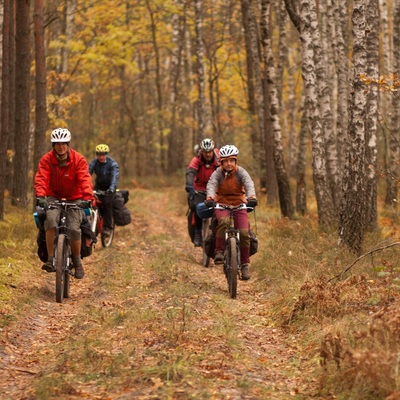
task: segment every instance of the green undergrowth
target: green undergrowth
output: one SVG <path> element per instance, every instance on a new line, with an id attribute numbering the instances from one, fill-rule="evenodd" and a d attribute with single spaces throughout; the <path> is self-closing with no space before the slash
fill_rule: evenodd
<path id="1" fill-rule="evenodd" d="M 37 249 L 33 238 L 36 238 L 37 230 L 32 214 L 29 210 L 15 207 L 11 207 L 8 201 L 6 201 L 6 213 L 3 221 L 0 221 L 0 328 L 2 328 L 15 319 L 19 311 L 23 305 L 30 302 L 30 295 L 27 291 L 24 284 L 27 277 L 30 273 L 35 273 L 38 259 L 36 253 Z"/>

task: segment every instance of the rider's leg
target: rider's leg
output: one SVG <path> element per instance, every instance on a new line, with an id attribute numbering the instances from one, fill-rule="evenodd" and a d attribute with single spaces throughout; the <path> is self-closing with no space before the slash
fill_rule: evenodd
<path id="1" fill-rule="evenodd" d="M 102 196 L 101 202 L 102 200 L 101 209 L 102 214 L 104 221 L 103 229 L 104 228 L 111 229 L 112 227 L 113 204 L 113 200 L 114 196 L 110 195 L 106 195 L 108 196 Z"/>
<path id="2" fill-rule="evenodd" d="M 214 262 L 218 264 L 223 263 L 224 258 L 225 246 L 225 232 L 229 227 L 229 210 L 215 210 L 215 215 L 218 221 L 218 224 L 216 228 L 216 245 Z"/>
<path id="3" fill-rule="evenodd" d="M 242 272 L 242 279 L 246 280 L 250 279 L 249 267 L 250 265 L 250 236 L 248 231 L 249 225 L 248 219 L 248 215 L 246 210 L 241 210 L 235 213 L 235 226 L 240 232 L 240 260 Z"/>
<path id="4" fill-rule="evenodd" d="M 57 225 L 59 220 L 60 210 L 58 209 L 50 209 L 46 211 L 46 218 L 44 222 L 44 227 L 46 234 L 45 233 L 46 239 L 46 245 L 48 256 L 47 262 L 42 265 L 42 269 L 48 272 L 53 272 L 54 270 L 53 264 L 54 254 L 55 229 Z M 54 200 L 50 197 L 50 201 Z"/>
<path id="5" fill-rule="evenodd" d="M 67 223 L 70 229 L 71 235 L 71 242 L 72 262 L 75 269 L 75 278 L 82 279 L 84 275 L 84 270 L 82 265 L 80 253 L 81 253 L 81 234 L 80 225 L 84 214 L 83 210 L 79 209 L 71 209 L 68 214 Z"/>

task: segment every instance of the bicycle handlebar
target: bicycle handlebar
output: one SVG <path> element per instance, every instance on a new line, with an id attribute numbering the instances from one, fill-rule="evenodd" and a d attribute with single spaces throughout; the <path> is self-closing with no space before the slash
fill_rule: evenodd
<path id="1" fill-rule="evenodd" d="M 73 208 L 77 208 L 81 209 L 81 208 L 78 204 L 66 201 L 67 200 L 57 200 L 59 201 L 54 201 L 50 203 L 49 204 L 49 208 L 58 208 L 66 206 L 66 207 Z"/>
<path id="2" fill-rule="evenodd" d="M 226 205 L 218 203 L 217 203 L 214 208 L 214 209 L 218 209 L 222 210 L 225 209 L 230 211 L 234 211 L 245 210 L 251 211 L 255 208 L 247 206 L 247 204 L 245 203 L 243 203 L 237 206 Z"/>

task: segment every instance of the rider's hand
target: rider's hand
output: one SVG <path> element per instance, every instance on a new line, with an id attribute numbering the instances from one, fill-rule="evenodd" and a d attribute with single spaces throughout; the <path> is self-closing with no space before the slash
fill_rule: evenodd
<path id="1" fill-rule="evenodd" d="M 254 198 L 249 198 L 247 202 L 247 206 L 252 208 L 256 207 L 258 203 L 257 199 L 253 197 Z"/>
<path id="2" fill-rule="evenodd" d="M 208 208 L 214 208 L 215 206 L 215 201 L 213 199 L 209 199 L 205 201 L 205 206 Z"/>
<path id="3" fill-rule="evenodd" d="M 91 201 L 89 200 L 78 200 L 76 204 L 83 209 L 88 208 L 92 207 L 91 206 Z"/>
<path id="4" fill-rule="evenodd" d="M 194 193 L 194 189 L 192 185 L 186 185 L 185 189 L 187 193 L 192 194 Z"/>
<path id="5" fill-rule="evenodd" d="M 115 193 L 115 190 L 110 188 L 109 189 L 108 188 L 106 192 L 109 196 L 110 195 Z"/>
<path id="6" fill-rule="evenodd" d="M 45 210 L 47 210 L 49 205 L 48 201 L 46 197 L 41 196 L 37 198 L 37 205 Z"/>

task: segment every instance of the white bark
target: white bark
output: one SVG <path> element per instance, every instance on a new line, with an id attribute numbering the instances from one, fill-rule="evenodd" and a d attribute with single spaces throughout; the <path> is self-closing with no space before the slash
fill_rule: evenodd
<path id="1" fill-rule="evenodd" d="M 316 79 L 315 53 L 313 31 L 311 14 L 315 13 L 316 7 L 315 0 L 300 0 L 300 13 L 301 27 L 300 27 L 302 47 L 302 73 L 306 96 L 307 108 L 309 113 L 311 133 L 312 133 L 312 149 L 313 171 L 314 188 L 317 202 L 319 222 L 320 224 L 329 226 L 333 224 L 334 220 L 334 209 L 331 191 L 329 187 L 326 166 L 326 155 L 325 142 L 320 115 L 318 89 Z"/>

